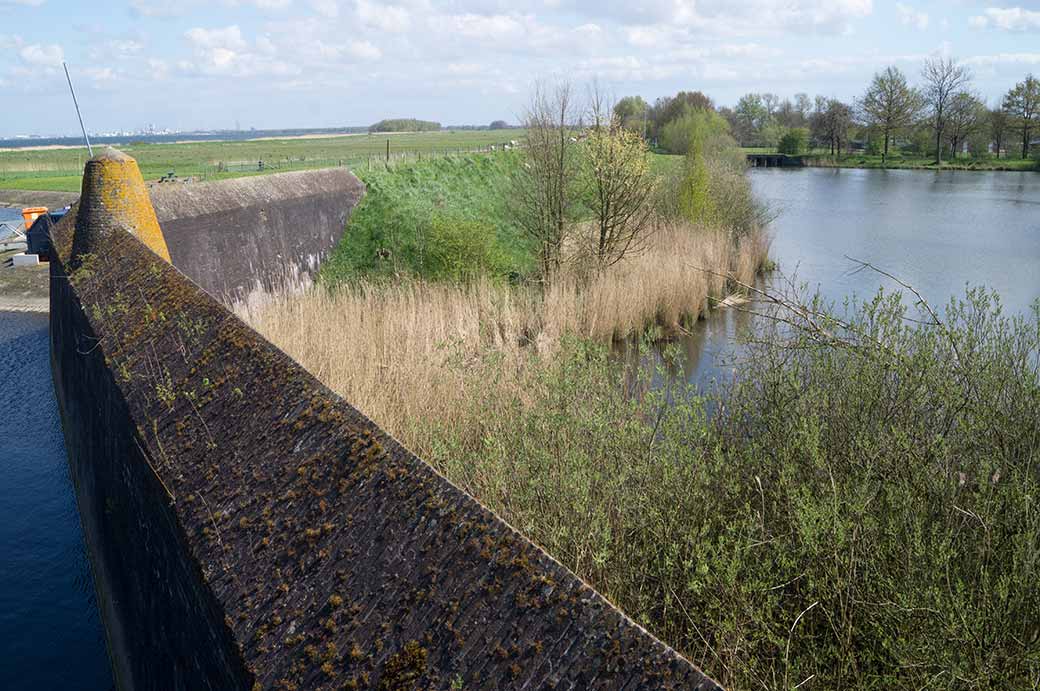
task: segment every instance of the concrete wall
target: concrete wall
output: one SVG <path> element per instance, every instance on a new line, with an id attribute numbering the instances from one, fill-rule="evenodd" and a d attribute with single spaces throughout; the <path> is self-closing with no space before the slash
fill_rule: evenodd
<path id="1" fill-rule="evenodd" d="M 350 214 L 364 193 L 364 185 L 345 168 L 317 171 L 303 171 L 202 183 L 152 185 L 150 195 L 174 265 L 212 295 L 231 302 L 248 299 L 250 294 L 283 286 L 311 283 L 319 266 L 343 235 Z"/>
<path id="2" fill-rule="evenodd" d="M 531 542 L 440 476 L 138 240 L 118 213 L 105 213 L 103 204 L 84 205 L 92 214 L 72 213 L 55 228 L 51 317 L 52 366 L 76 493 L 119 686 L 142 689 L 455 689 L 718 689 L 693 665 L 643 630 Z"/>

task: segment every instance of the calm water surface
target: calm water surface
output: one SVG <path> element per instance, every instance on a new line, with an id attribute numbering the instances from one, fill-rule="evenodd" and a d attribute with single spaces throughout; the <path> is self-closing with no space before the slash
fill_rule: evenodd
<path id="1" fill-rule="evenodd" d="M 967 285 L 983 285 L 999 292 L 1006 312 L 1025 313 L 1040 296 L 1040 173 L 897 171 L 811 168 L 807 169 L 753 169 L 749 174 L 755 193 L 780 214 L 772 224 L 772 256 L 782 272 L 837 303 L 852 295 L 872 297 L 880 287 L 898 290 L 898 285 L 874 272 L 859 270 L 847 257 L 871 263 L 914 286 L 936 307 L 964 294 Z M 697 325 L 693 335 L 679 342 L 685 356 L 681 372 L 673 372 L 703 386 L 727 377 L 741 354 L 735 336 L 751 322 L 747 314 L 725 309 Z"/>
<path id="2" fill-rule="evenodd" d="M 74 497 L 68 474 L 63 438 L 52 386 L 48 350 L 48 316 L 44 314 L 0 312 L 0 529 L 0 690 L 77 689 L 103 691 L 113 687 Z"/>

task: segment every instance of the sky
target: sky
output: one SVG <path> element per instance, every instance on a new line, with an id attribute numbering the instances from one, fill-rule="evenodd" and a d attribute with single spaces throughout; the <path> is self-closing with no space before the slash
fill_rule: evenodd
<path id="1" fill-rule="evenodd" d="M 0 0 L 0 136 L 74 134 L 79 130 L 60 63 L 68 61 L 89 131 L 138 130 L 150 125 L 167 129 L 294 128 L 366 125 L 386 117 L 416 117 L 451 124 L 485 124 L 498 118 L 516 123 L 535 82 L 563 78 L 580 85 L 595 79 L 614 97 L 638 94 L 649 100 L 681 90 L 702 90 L 721 105 L 732 105 L 744 92 L 767 91 L 786 96 L 801 92 L 851 100 L 862 93 L 874 72 L 894 64 L 916 82 L 923 59 L 935 53 L 955 57 L 972 67 L 976 92 L 992 103 L 1029 72 L 1040 73 L 1040 0 L 744 0 L 547 0 L 525 3 L 501 0 L 398 0 L 394 4 L 355 0 Z"/>

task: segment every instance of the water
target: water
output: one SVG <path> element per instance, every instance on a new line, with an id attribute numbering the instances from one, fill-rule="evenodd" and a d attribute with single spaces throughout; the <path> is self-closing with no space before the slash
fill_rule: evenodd
<path id="1" fill-rule="evenodd" d="M 773 223 L 771 255 L 781 271 L 838 304 L 848 296 L 871 297 L 881 288 L 899 290 L 898 284 L 871 271 L 858 271 L 852 259 L 869 262 L 915 287 L 933 306 L 940 307 L 954 297 L 963 297 L 967 285 L 982 285 L 999 292 L 1006 313 L 1025 313 L 1040 296 L 1040 175 L 1034 173 L 790 168 L 753 169 L 749 174 L 755 194 L 780 213 Z M 735 335 L 750 324 L 749 315 L 724 309 L 697 325 L 693 334 L 679 343 L 684 355 L 680 371 L 671 372 L 703 387 L 728 377 L 741 354 Z"/>
<path id="2" fill-rule="evenodd" d="M 0 312 L 0 479 L 0 636 L 0 689 L 82 689 L 86 691 L 103 691 L 113 687 L 76 505 L 68 472 L 61 428 L 52 386 L 48 350 L 48 318 L 46 314 Z"/>

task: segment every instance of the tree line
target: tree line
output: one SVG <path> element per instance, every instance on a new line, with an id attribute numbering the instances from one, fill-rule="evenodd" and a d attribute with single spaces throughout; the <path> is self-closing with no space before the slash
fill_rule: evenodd
<path id="1" fill-rule="evenodd" d="M 900 69 L 892 65 L 875 74 L 862 95 L 849 103 L 839 99 L 800 93 L 786 99 L 772 93 L 747 93 L 732 107 L 716 107 L 711 98 L 699 91 L 680 91 L 676 96 L 659 98 L 651 106 L 638 95 L 619 99 L 613 114 L 628 128 L 642 133 L 647 139 L 674 153 L 684 153 L 682 133 L 674 131 L 686 113 L 701 110 L 715 111 L 727 121 L 731 132 L 742 146 L 776 148 L 780 153 L 800 154 L 812 149 L 823 149 L 835 156 L 862 146 L 886 162 L 894 146 L 907 155 L 931 156 L 938 165 L 946 155 L 955 157 L 965 152 L 975 157 L 1019 155 L 1022 159 L 1029 158 L 1034 136 L 1040 129 L 1040 80 L 1030 74 L 1009 89 L 995 105 L 989 107 L 974 88 L 971 69 L 951 58 L 938 56 L 926 60 L 914 85 Z"/>

